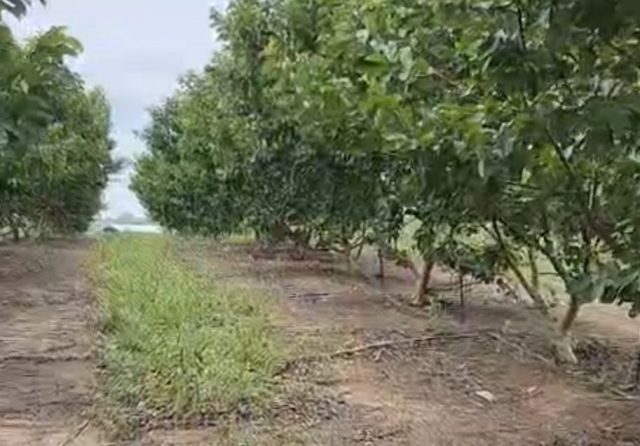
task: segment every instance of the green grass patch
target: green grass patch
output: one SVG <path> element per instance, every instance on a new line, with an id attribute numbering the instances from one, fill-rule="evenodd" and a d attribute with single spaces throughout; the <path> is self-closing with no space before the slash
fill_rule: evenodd
<path id="1" fill-rule="evenodd" d="M 108 402 L 114 403 L 128 413 L 158 416 L 183 416 L 228 411 L 240 403 L 259 404 L 271 395 L 273 388 L 273 376 L 283 355 L 270 321 L 271 305 L 263 296 L 252 296 L 249 291 L 217 286 L 199 278 L 172 255 L 175 241 L 165 236 L 122 235 L 105 240 L 99 244 L 93 263 L 101 311 L 101 328 L 105 336 L 103 352 L 105 392 Z"/>

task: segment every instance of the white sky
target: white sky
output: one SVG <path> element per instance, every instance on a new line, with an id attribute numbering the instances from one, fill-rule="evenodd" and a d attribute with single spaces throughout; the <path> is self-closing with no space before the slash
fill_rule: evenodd
<path id="1" fill-rule="evenodd" d="M 81 41 L 85 51 L 71 66 L 82 75 L 89 85 L 102 87 L 106 92 L 112 107 L 113 136 L 117 143 L 115 155 L 133 158 L 144 150 L 142 142 L 137 139 L 133 132 L 142 129 L 147 121 L 147 107 L 158 103 L 175 88 L 178 77 L 190 69 L 199 69 L 208 61 L 215 47 L 215 38 L 209 26 L 209 11 L 211 6 L 221 10 L 228 0 L 48 0 L 46 7 L 35 6 L 13 29 L 20 36 L 26 36 L 54 25 L 67 26 L 70 34 Z M 124 211 L 139 215 L 144 212 L 134 196 L 128 189 L 129 171 L 112 180 L 105 197 L 108 215 L 117 216 Z"/>

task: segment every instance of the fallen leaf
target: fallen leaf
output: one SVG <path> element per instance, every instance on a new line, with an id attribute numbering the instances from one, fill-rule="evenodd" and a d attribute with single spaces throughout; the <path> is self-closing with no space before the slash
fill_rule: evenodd
<path id="1" fill-rule="evenodd" d="M 496 398 L 491 392 L 482 390 L 484 391 L 476 391 L 476 395 L 485 400 L 489 402 L 495 402 Z"/>

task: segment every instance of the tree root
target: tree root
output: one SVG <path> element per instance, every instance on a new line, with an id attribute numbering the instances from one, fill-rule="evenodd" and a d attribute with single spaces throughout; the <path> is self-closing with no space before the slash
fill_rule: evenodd
<path id="1" fill-rule="evenodd" d="M 572 341 L 570 336 L 565 335 L 560 339 L 553 343 L 554 349 L 554 353 L 558 362 L 568 364 L 574 365 L 578 363 L 578 360 L 573 350 Z"/>

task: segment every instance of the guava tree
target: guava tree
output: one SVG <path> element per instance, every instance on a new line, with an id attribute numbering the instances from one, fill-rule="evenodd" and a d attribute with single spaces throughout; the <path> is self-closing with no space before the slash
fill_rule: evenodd
<path id="1" fill-rule="evenodd" d="M 411 2 L 387 16 L 385 1 L 361 6 L 362 28 L 353 32 L 368 37 L 371 55 L 383 68 L 384 94 L 401 98 L 390 108 L 385 103 L 384 112 L 405 120 L 391 119 L 387 128 L 396 129 L 405 150 L 426 151 L 431 162 L 444 161 L 439 171 L 447 171 L 446 177 L 430 183 L 434 197 L 451 198 L 434 207 L 444 213 L 443 222 L 471 224 L 486 230 L 502 249 L 506 260 L 514 267 L 513 248 L 525 247 L 544 256 L 564 282 L 571 302 L 560 331 L 566 336 L 582 303 L 599 299 L 636 302 L 634 263 L 636 221 L 621 212 L 623 202 L 632 207 L 637 180 L 638 72 L 632 68 L 638 57 L 637 33 L 640 8 L 636 2 L 514 1 L 465 2 L 444 0 L 435 2 Z M 412 88 L 424 85 L 429 89 L 422 102 L 411 96 Z M 387 44 L 380 51 L 377 33 L 382 35 Z M 447 189 L 456 177 L 468 178 Z M 389 80 L 405 82 L 401 90 Z M 454 205 L 461 196 L 462 207 Z M 427 209 L 434 201 L 426 200 Z M 433 172 L 423 176 L 432 179 Z"/>
<path id="2" fill-rule="evenodd" d="M 451 260 L 451 240 L 459 247 L 461 235 L 486 231 L 493 241 L 480 258 L 511 266 L 539 306 L 544 308 L 545 302 L 518 267 L 517 257 L 523 250 L 545 256 L 562 279 L 572 300 L 561 329 L 566 336 L 581 302 L 599 298 L 622 301 L 635 300 L 633 289 L 636 220 L 620 211 L 635 200 L 637 127 L 637 74 L 633 63 L 638 57 L 636 39 L 638 8 L 637 2 L 511 1 L 468 2 L 444 0 L 400 2 L 343 2 L 331 11 L 334 33 L 321 40 L 325 45 L 309 63 L 330 73 L 329 77 L 316 76 L 316 83 L 306 91 L 339 91 L 342 97 L 358 103 L 354 128 L 364 115 L 375 130 L 376 150 L 404 154 L 413 161 L 402 184 L 405 208 L 424 223 L 416 234 L 419 249 L 427 259 L 438 252 L 450 263 L 468 263 L 466 259 Z M 320 99 L 309 107 L 315 113 L 326 108 L 331 98 L 305 95 L 299 100 Z M 324 115 L 326 130 L 336 125 L 331 115 Z M 465 257 L 471 253 L 466 249 L 455 249 Z M 503 254 L 492 256 L 496 244 Z"/>
<path id="3" fill-rule="evenodd" d="M 426 2 L 314 2 L 319 20 L 328 29 L 317 41 L 313 52 L 290 55 L 294 83 L 300 92 L 294 102 L 308 118 L 308 128 L 325 137 L 342 138 L 346 143 L 332 146 L 334 150 L 384 157 L 385 163 L 379 183 L 386 183 L 387 198 L 398 204 L 401 225 L 406 214 L 422 224 L 416 234 L 416 245 L 424 259 L 424 270 L 418 288 L 416 303 L 425 305 L 431 270 L 436 262 L 462 265 L 467 260 L 441 256 L 454 240 L 460 245 L 460 236 L 479 231 L 486 218 L 472 210 L 473 199 L 484 187 L 474 154 L 464 140 L 465 132 L 473 129 L 442 127 L 439 120 L 446 124 L 444 117 L 456 111 L 447 106 L 450 97 L 453 102 L 468 89 L 465 70 L 466 60 L 460 55 L 453 39 L 441 28 L 424 26 L 434 19 L 434 9 Z M 340 130 L 334 137 L 334 129 Z M 292 1 L 283 4 L 298 4 Z"/>
<path id="4" fill-rule="evenodd" d="M 7 26 L 0 27 L 0 138 L 0 228 L 10 228 L 15 238 L 34 229 L 39 233 L 52 231 L 72 232 L 85 230 L 101 206 L 100 196 L 106 184 L 108 174 L 117 167 L 111 158 L 112 142 L 109 137 L 110 127 L 109 107 L 101 91 L 89 91 L 77 74 L 73 73 L 65 63 L 65 58 L 78 55 L 82 47 L 78 41 L 68 36 L 62 28 L 53 28 L 23 43 L 17 42 Z"/>
<path id="5" fill-rule="evenodd" d="M 560 330 L 567 348 L 569 330 L 582 303 L 597 300 L 638 305 L 638 216 L 632 209 L 638 194 L 638 56 L 639 3 L 632 0 L 491 0 L 482 2 L 459 0 L 274 0 L 236 0 L 215 22 L 224 46 L 202 74 L 189 79 L 165 107 L 152 114 L 153 121 L 145 136 L 151 153 L 140 161 L 134 187 L 152 213 L 176 229 L 218 234 L 249 226 L 263 238 L 278 241 L 301 234 L 303 240 L 315 239 L 348 252 L 362 240 L 381 245 L 394 244 L 408 216 L 421 225 L 414 235 L 415 247 L 424 259 L 424 268 L 415 303 L 427 304 L 430 273 L 436 263 L 447 265 L 461 274 L 487 280 L 510 268 L 538 307 L 546 312 L 546 301 L 539 291 L 535 268 L 529 276 L 520 269 L 524 257 L 534 268 L 538 257 L 544 257 L 564 284 L 571 303 Z"/>
<path id="6" fill-rule="evenodd" d="M 110 137 L 110 110 L 104 93 L 100 90 L 85 91 L 80 81 L 74 88 L 58 99 L 62 103 L 60 121 L 49 128 L 43 141 L 33 150 L 28 152 L 21 160 L 20 188 L 23 202 L 26 206 L 22 215 L 40 235 L 50 232 L 61 233 L 85 232 L 102 206 L 102 193 L 107 185 L 109 175 L 119 168 L 120 163 L 113 160 L 111 154 L 114 144 Z"/>
<path id="7" fill-rule="evenodd" d="M 369 223 L 376 215 L 381 195 L 382 157 L 349 154 L 348 145 L 356 132 L 345 126 L 334 128 L 330 135 L 319 132 L 315 125 L 315 119 L 304 106 L 289 80 L 305 73 L 297 72 L 294 56 L 313 52 L 320 33 L 313 21 L 314 11 L 294 8 L 293 2 L 269 6 L 262 2 L 247 0 L 233 3 L 226 14 L 215 17 L 216 28 L 224 45 L 223 51 L 215 56 L 202 74 L 186 78 L 182 87 L 166 105 L 152 113 L 152 122 L 144 135 L 151 153 L 140 161 L 133 187 L 152 214 L 161 222 L 179 230 L 217 235 L 248 227 L 261 239 L 270 243 L 289 239 L 307 245 L 311 240 L 349 253 L 368 236 Z M 293 22 L 293 15 L 302 21 L 309 20 L 309 26 L 282 27 L 283 22 Z M 172 172 L 171 181 L 162 181 L 158 172 Z"/>
<path id="8" fill-rule="evenodd" d="M 444 12 L 441 17 L 460 31 L 461 45 L 475 45 L 480 51 L 469 57 L 470 79 L 475 80 L 474 102 L 456 104 L 464 114 L 471 112 L 471 119 L 481 124 L 483 139 L 478 160 L 483 177 L 495 184 L 492 200 L 496 204 L 483 212 L 490 221 L 493 236 L 503 244 L 507 238 L 541 253 L 564 283 L 570 298 L 570 307 L 561 325 L 562 334 L 567 336 L 581 304 L 603 298 L 638 301 L 633 294 L 618 292 L 628 284 L 620 280 L 618 272 L 636 251 L 632 240 L 623 241 L 625 233 L 631 238 L 638 228 L 625 215 L 616 213 L 611 203 L 634 198 L 627 193 L 631 184 L 636 184 L 639 165 L 635 162 L 639 131 L 638 73 L 630 67 L 640 56 L 636 35 L 640 19 L 638 2 L 620 1 L 579 1 L 491 2 L 473 6 L 466 11 Z M 460 126 L 459 114 L 450 125 Z"/>

